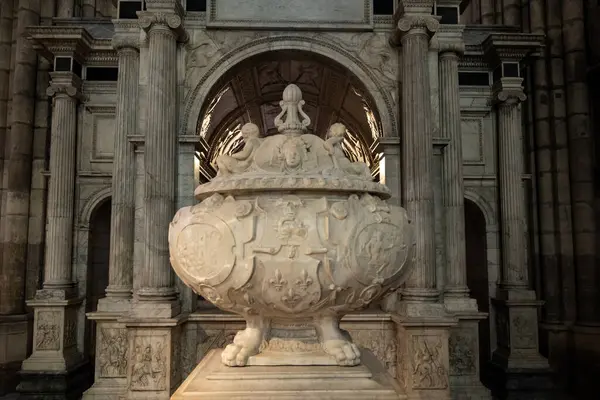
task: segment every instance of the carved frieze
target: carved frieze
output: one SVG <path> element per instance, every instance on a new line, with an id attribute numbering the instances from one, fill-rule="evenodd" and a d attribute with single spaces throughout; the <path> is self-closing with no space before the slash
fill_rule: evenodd
<path id="1" fill-rule="evenodd" d="M 168 373 L 169 367 L 168 363 L 169 355 L 167 336 L 136 336 L 133 340 L 130 390 L 136 391 L 162 391 L 168 389 Z"/>
<path id="2" fill-rule="evenodd" d="M 412 338 L 412 348 L 413 352 L 412 361 L 412 387 L 416 389 L 444 389 L 448 387 L 448 372 L 444 362 L 444 348 L 442 338 L 438 335 L 414 335 Z"/>
<path id="3" fill-rule="evenodd" d="M 469 329 L 452 329 L 450 333 L 449 342 L 449 349 L 450 371 L 450 375 L 468 375 L 476 373 L 476 362 L 475 357 L 477 357 L 478 351 L 476 347 L 477 343 L 477 339 L 476 338 Z"/>
<path id="4" fill-rule="evenodd" d="M 39 311 L 37 317 L 35 345 L 36 350 L 60 350 L 60 345 L 61 327 L 62 325 L 61 320 L 63 316 L 60 311 Z"/>
<path id="5" fill-rule="evenodd" d="M 391 329 L 350 329 L 349 330 L 354 342 L 361 347 L 369 349 L 385 367 L 391 376 L 396 377 L 397 371 L 397 350 L 398 348 L 395 336 L 395 332 Z"/>
<path id="6" fill-rule="evenodd" d="M 101 327 L 99 330 L 99 340 L 100 344 L 97 355 L 99 367 L 99 372 L 101 377 L 125 377 L 127 373 L 128 351 L 127 330 L 124 328 L 109 328 Z"/>

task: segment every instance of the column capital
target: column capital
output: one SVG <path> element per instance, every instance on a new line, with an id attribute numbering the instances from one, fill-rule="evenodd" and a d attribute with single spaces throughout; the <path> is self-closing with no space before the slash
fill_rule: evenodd
<path id="1" fill-rule="evenodd" d="M 150 11 L 138 12 L 140 27 L 149 34 L 156 29 L 169 30 L 174 34 L 178 41 L 185 42 L 189 41 L 189 36 L 183 26 L 183 19 L 181 14 L 176 11 L 164 10 L 166 11 Z"/>
<path id="2" fill-rule="evenodd" d="M 453 25 L 441 24 L 438 30 L 432 39 L 432 47 L 436 47 L 441 56 L 445 53 L 454 53 L 459 56 L 463 55 L 465 51 L 465 45 L 463 37 L 463 34 L 465 27 L 464 25 Z"/>
<path id="3" fill-rule="evenodd" d="M 122 52 L 134 50 L 133 51 L 139 52 L 140 46 L 140 39 L 139 35 L 123 34 L 114 35 L 111 42 L 113 48 L 117 51 L 118 55 Z"/>
<path id="4" fill-rule="evenodd" d="M 498 104 L 508 106 L 513 106 L 525 101 L 527 98 L 522 86 L 523 78 L 502 78 L 493 85 L 493 99 Z"/>
<path id="5" fill-rule="evenodd" d="M 56 98 L 60 96 L 67 96 L 83 102 L 87 99 L 81 91 L 82 83 L 81 79 L 71 72 L 50 72 L 51 82 L 45 93 L 50 97 Z"/>
<path id="6" fill-rule="evenodd" d="M 139 51 L 140 45 L 140 25 L 138 21 L 124 20 L 113 20 L 115 32 L 112 41 L 112 47 L 119 52 L 123 49 L 133 49 Z"/>
<path id="7" fill-rule="evenodd" d="M 439 29 L 439 19 L 432 15 L 424 14 L 404 14 L 398 19 L 397 24 L 398 29 L 397 34 L 401 37 L 412 34 L 419 33 L 425 33 L 431 36 Z"/>

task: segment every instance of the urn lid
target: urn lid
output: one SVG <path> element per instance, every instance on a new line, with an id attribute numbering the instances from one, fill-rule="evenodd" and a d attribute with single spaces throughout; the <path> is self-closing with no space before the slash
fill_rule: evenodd
<path id="1" fill-rule="evenodd" d="M 229 155 L 221 155 L 217 160 L 218 174 L 211 181 L 196 188 L 195 196 L 199 201 L 216 194 L 239 194 L 255 192 L 300 191 L 363 193 L 369 193 L 384 199 L 391 197 L 391 192 L 386 186 L 373 181 L 370 170 L 365 163 L 349 161 L 342 149 L 342 144 L 346 130 L 344 124 L 336 123 L 329 128 L 325 141 L 316 135 L 305 133 L 311 122 L 309 117 L 303 110 L 304 101 L 299 87 L 290 83 L 283 92 L 283 98 L 280 102 L 281 112 L 275 119 L 275 125 L 280 133 L 272 136 L 261 138 L 258 126 L 252 123 L 245 124 L 241 131 L 244 142 L 243 149 L 237 153 Z"/>

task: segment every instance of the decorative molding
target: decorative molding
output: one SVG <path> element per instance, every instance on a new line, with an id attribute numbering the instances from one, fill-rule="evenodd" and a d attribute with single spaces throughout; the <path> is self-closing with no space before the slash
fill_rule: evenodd
<path id="1" fill-rule="evenodd" d="M 463 113 L 461 117 L 461 130 L 463 146 L 463 165 L 485 165 L 484 154 L 484 137 L 484 118 L 480 116 L 470 115 L 467 113 Z M 469 133 L 477 135 L 477 151 L 479 156 L 475 158 L 470 158 L 466 157 L 465 148 L 465 134 Z M 476 125 L 476 132 L 466 132 L 464 124 L 469 124 L 474 122 Z"/>
<path id="2" fill-rule="evenodd" d="M 373 28 L 372 0 L 304 0 L 300 2 L 294 2 L 278 7 L 277 2 L 269 3 L 273 7 L 279 8 L 280 16 L 272 9 L 273 15 L 266 10 L 262 13 L 256 9 L 254 3 L 249 3 L 253 7 L 242 8 L 243 4 L 236 0 L 207 0 L 206 27 L 231 28 L 277 29 L 289 29 L 291 25 L 296 28 L 304 28 L 312 30 L 369 30 Z M 338 9 L 348 10 L 353 9 L 361 12 L 353 19 L 331 19 Z M 324 18 L 315 18 L 314 12 L 303 19 L 298 9 L 304 10 L 325 9 Z M 244 16 L 243 11 L 248 11 Z"/>

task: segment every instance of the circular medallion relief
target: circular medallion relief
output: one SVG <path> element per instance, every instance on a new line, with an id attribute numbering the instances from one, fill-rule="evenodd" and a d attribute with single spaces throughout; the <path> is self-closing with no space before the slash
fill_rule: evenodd
<path id="1" fill-rule="evenodd" d="M 409 250 L 402 231 L 399 227 L 390 223 L 375 223 L 362 227 L 358 228 L 353 240 L 353 248 L 352 267 L 357 280 L 366 285 L 374 283 L 383 283 L 397 276 L 405 265 Z"/>
<path id="2" fill-rule="evenodd" d="M 223 282 L 230 275 L 235 263 L 235 257 L 233 249 L 234 245 L 234 239 L 230 231 L 226 225 L 219 228 L 211 224 L 205 223 L 195 223 L 184 228 L 177 237 L 177 241 L 176 250 L 179 255 L 179 264 L 186 274 L 194 278 L 194 280 L 207 283 L 214 286 Z"/>

